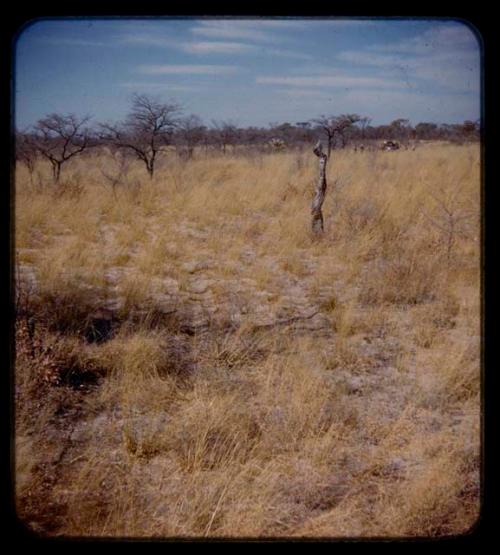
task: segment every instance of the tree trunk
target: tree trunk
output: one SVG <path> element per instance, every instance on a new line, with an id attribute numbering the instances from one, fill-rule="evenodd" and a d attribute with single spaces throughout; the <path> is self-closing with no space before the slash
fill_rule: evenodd
<path id="1" fill-rule="evenodd" d="M 319 157 L 319 177 L 314 198 L 312 204 L 311 210 L 312 218 L 312 230 L 315 235 L 321 235 L 324 230 L 322 210 L 322 206 L 324 201 L 327 186 L 326 175 L 326 167 L 328 156 L 323 151 L 320 140 L 313 149 L 314 154 Z"/>
<path id="2" fill-rule="evenodd" d="M 57 183 L 59 183 L 61 168 L 61 162 L 54 161 L 53 163 L 52 161 L 52 166 L 54 182 Z"/>
<path id="3" fill-rule="evenodd" d="M 334 135 L 332 134 L 333 135 L 328 135 L 328 158 L 330 157 L 333 143 L 333 139 Z"/>

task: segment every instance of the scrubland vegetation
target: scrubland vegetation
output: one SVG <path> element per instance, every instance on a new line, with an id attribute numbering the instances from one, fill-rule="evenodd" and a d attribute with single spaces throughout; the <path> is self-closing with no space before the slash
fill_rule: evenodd
<path id="1" fill-rule="evenodd" d="M 480 484 L 480 163 L 478 144 L 455 145 L 429 142 L 410 152 L 334 150 L 328 165 L 324 236 L 317 240 L 310 232 L 310 207 L 318 165 L 310 149 L 268 153 L 195 151 L 188 161 L 172 150 L 158 161 L 152 180 L 138 159 L 121 172 L 118 156 L 100 147 L 68 161 L 55 185 L 49 163 L 38 159 L 32 174 L 18 164 L 15 191 L 16 337 L 15 380 L 16 505 L 21 520 L 42 535 L 145 537 L 429 537 L 466 533 L 478 519 Z"/>

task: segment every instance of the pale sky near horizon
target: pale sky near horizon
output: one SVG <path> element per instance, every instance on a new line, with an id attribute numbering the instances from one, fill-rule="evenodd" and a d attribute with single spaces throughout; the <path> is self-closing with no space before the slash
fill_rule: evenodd
<path id="1" fill-rule="evenodd" d="M 166 101 L 175 100 L 183 106 L 185 114 L 196 113 L 208 124 L 213 120 L 231 120 L 238 125 L 263 127 L 271 123 L 306 121 L 317 116 L 355 113 L 372 118 L 373 126 L 388 123 L 398 118 L 407 118 L 414 125 L 420 122 L 453 123 L 479 119 L 481 99 L 481 55 L 479 41 L 468 25 L 456 20 L 368 19 L 222 19 L 189 18 L 115 19 L 94 18 L 38 20 L 22 29 L 15 46 L 15 121 L 17 129 L 24 129 L 48 113 L 91 114 L 94 121 L 116 121 L 126 117 L 133 92 L 145 93 Z"/>

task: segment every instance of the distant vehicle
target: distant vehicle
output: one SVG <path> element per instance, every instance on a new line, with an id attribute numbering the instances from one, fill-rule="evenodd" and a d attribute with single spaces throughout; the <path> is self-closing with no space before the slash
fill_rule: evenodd
<path id="1" fill-rule="evenodd" d="M 392 151 L 400 149 L 400 145 L 398 142 L 394 141 L 384 141 L 381 147 L 382 150 L 388 151 Z"/>

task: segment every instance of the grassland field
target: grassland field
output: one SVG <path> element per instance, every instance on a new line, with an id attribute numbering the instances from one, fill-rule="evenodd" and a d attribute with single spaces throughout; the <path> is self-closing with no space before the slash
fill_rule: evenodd
<path id="1" fill-rule="evenodd" d="M 137 160 L 114 187 L 104 174 L 118 173 L 118 161 L 110 152 L 96 151 L 65 164 L 58 186 L 51 182 L 50 166 L 39 160 L 32 176 L 22 164 L 16 168 L 15 193 L 16 352 L 15 363 L 15 496 L 18 516 L 29 528 L 44 536 L 101 537 L 433 537 L 466 533 L 478 519 L 480 483 L 480 150 L 477 144 L 426 143 L 413 151 L 334 151 L 327 167 L 328 188 L 324 206 L 325 230 L 323 238 L 312 237 L 310 206 L 317 177 L 317 159 L 310 149 L 272 153 L 196 153 L 189 161 L 171 152 L 162 157 L 152 180 Z"/>

